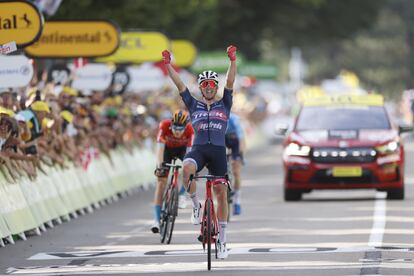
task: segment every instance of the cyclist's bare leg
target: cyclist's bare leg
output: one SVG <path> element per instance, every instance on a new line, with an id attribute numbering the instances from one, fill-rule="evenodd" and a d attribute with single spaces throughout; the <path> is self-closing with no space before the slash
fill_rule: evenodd
<path id="1" fill-rule="evenodd" d="M 162 198 L 167 181 L 167 177 L 158 177 L 157 182 L 156 188 L 154 196 L 154 205 L 161 205 L 162 201 Z"/>
<path id="2" fill-rule="evenodd" d="M 161 209 L 162 198 L 164 190 L 166 185 L 167 179 L 167 177 L 159 177 L 157 178 L 157 182 L 156 189 L 154 195 L 154 222 L 157 223 L 160 221 Z"/>
<path id="3" fill-rule="evenodd" d="M 240 190 L 241 182 L 241 170 L 242 164 L 240 160 L 232 160 L 232 169 L 234 177 L 234 189 L 236 190 Z"/>
<path id="4" fill-rule="evenodd" d="M 227 186 L 223 184 L 219 184 L 221 185 L 214 185 L 213 189 L 216 196 L 217 202 L 217 215 L 218 221 L 227 221 L 228 210 L 227 191 Z"/>
<path id="5" fill-rule="evenodd" d="M 234 195 L 233 199 L 233 203 L 238 204 L 240 204 L 240 198 L 241 178 L 241 170 L 242 164 L 241 160 L 232 160 L 232 167 L 234 178 L 234 183 L 231 183 L 234 185 L 233 189 Z"/>
<path id="6" fill-rule="evenodd" d="M 197 168 L 196 169 L 196 164 L 190 160 L 184 160 L 183 165 L 183 183 L 188 190 L 188 186 L 190 175 L 194 175 L 195 176 Z M 194 179 L 191 184 L 190 190 L 188 192 L 193 203 L 193 207 L 198 207 L 198 199 L 196 195 L 196 182 Z"/>
<path id="7" fill-rule="evenodd" d="M 217 202 L 217 216 L 219 227 L 219 239 L 220 243 L 226 243 L 226 231 L 227 223 L 228 209 L 227 186 L 223 184 L 219 184 L 221 185 L 214 185 L 213 189 L 216 196 Z"/>

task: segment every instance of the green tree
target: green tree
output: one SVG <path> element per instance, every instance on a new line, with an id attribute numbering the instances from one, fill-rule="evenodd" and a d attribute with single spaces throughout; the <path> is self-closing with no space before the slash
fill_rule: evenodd
<path id="1" fill-rule="evenodd" d="M 408 49 L 406 56 L 408 62 L 407 66 L 409 74 L 408 75 L 405 82 L 408 88 L 414 88 L 414 2 L 405 0 L 389 0 L 387 8 L 399 15 L 403 23 L 405 31 L 405 39 L 406 45 Z"/>
<path id="2" fill-rule="evenodd" d="M 308 64 L 308 76 L 307 81 L 311 83 L 318 84 L 322 80 L 328 78 L 334 78 L 343 68 L 354 72 L 360 77 L 363 87 L 369 90 L 373 89 L 386 95 L 393 98 L 398 98 L 402 90 L 413 87 L 413 52 L 414 46 L 410 45 L 411 41 L 410 29 L 414 28 L 414 23 L 410 23 L 405 13 L 410 10 L 411 1 L 397 1 L 393 0 L 386 3 L 382 8 L 377 19 L 373 21 L 371 27 L 357 32 L 347 39 L 331 41 L 318 41 L 313 44 L 309 44 L 302 47 L 305 59 Z"/>
<path id="3" fill-rule="evenodd" d="M 192 40 L 200 50 L 222 49 L 231 43 L 238 45 L 249 58 L 256 58 L 260 56 L 260 44 L 264 36 L 272 36 L 281 39 L 288 45 L 303 45 L 317 41 L 342 39 L 348 37 L 361 28 L 366 28 L 373 20 L 382 4 L 383 0 L 346 0 L 263 0 L 259 1 L 243 0 L 150 0 L 108 0 L 104 1 L 94 0 L 85 0 L 81 1 L 64 1 L 53 19 L 111 19 L 118 23 L 123 30 L 130 29 L 154 29 L 166 32 L 172 38 L 184 38 Z"/>

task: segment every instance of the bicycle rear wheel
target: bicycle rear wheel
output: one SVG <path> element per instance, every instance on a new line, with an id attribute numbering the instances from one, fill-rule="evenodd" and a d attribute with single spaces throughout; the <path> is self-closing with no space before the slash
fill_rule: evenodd
<path id="1" fill-rule="evenodd" d="M 170 244 L 174 227 L 176 217 L 178 213 L 178 192 L 177 188 L 174 188 L 171 193 L 170 199 L 168 203 L 168 220 L 166 230 L 166 244 Z"/>
<path id="2" fill-rule="evenodd" d="M 208 270 L 211 270 L 211 232 L 212 228 L 211 207 L 211 201 L 209 200 L 207 200 L 206 204 L 207 204 L 205 208 L 207 208 L 207 235 L 206 239 L 207 245 L 207 266 Z"/>

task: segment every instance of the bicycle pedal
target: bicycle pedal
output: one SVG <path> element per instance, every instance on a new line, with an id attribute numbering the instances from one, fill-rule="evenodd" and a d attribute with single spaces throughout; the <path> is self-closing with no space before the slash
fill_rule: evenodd
<path id="1" fill-rule="evenodd" d="M 199 235 L 197 238 L 197 239 L 199 242 L 203 242 L 203 241 L 205 242 L 207 241 L 204 241 L 204 239 L 203 235 Z M 214 236 L 212 233 L 211 238 L 212 243 L 214 243 L 216 241 L 215 234 Z"/>

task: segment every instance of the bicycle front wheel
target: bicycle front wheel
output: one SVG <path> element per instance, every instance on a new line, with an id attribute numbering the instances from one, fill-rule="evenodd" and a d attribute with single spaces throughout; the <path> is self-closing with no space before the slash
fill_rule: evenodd
<path id="1" fill-rule="evenodd" d="M 160 223 L 160 240 L 163 244 L 166 238 L 167 229 L 169 217 L 168 214 L 168 206 L 166 201 L 164 200 L 163 200 L 161 212 Z"/>
<path id="2" fill-rule="evenodd" d="M 171 195 L 170 199 L 168 203 L 168 221 L 166 229 L 166 244 L 170 244 L 174 227 L 176 217 L 178 213 L 178 192 L 177 188 L 174 188 L 171 193 Z"/>
<path id="3" fill-rule="evenodd" d="M 207 200 L 205 208 L 206 208 L 207 212 L 207 235 L 206 239 L 207 245 L 207 266 L 208 270 L 211 270 L 211 234 L 212 226 L 211 209 L 212 205 L 210 200 Z"/>

